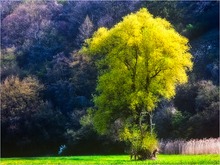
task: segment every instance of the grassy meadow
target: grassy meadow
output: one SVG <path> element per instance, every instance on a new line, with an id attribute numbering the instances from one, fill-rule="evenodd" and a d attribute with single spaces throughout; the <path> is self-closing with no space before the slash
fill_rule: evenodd
<path id="1" fill-rule="evenodd" d="M 141 165 L 146 164 L 158 164 L 156 165 L 165 164 L 216 164 L 220 164 L 220 156 L 216 154 L 214 155 L 158 155 L 158 156 L 157 160 L 135 161 L 130 159 L 128 155 L 122 155 L 94 156 L 79 156 L 57 157 L 41 157 L 19 158 L 2 158 L 0 164 L 3 165 L 34 165 L 38 164 L 51 165 L 78 165 L 99 164 L 103 165 L 116 164 L 124 164 L 128 165 L 133 164 L 137 164 Z"/>

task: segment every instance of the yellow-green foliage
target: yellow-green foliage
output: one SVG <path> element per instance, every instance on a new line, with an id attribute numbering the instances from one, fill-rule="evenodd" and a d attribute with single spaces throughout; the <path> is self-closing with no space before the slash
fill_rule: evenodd
<path id="1" fill-rule="evenodd" d="M 148 150 L 152 153 L 157 147 L 158 149 L 158 142 L 156 138 L 156 135 L 154 134 L 151 135 L 149 132 L 147 132 L 143 139 L 143 144 L 142 145 L 143 149 Z"/>
<path id="2" fill-rule="evenodd" d="M 145 130 L 137 128 L 139 127 L 134 125 L 129 127 L 125 126 L 124 129 L 121 131 L 120 135 L 120 139 L 129 143 L 132 149 L 132 150 L 139 151 L 143 149 L 145 150 L 149 150 L 152 153 L 157 147 L 158 149 L 158 142 L 154 133 L 150 134 L 150 132 L 147 132 L 145 128 Z"/>
<path id="3" fill-rule="evenodd" d="M 175 94 L 175 87 L 179 84 L 187 82 L 187 71 L 192 70 L 192 57 L 189 52 L 188 40 L 184 37 L 177 33 L 169 22 L 160 18 L 155 18 L 144 8 L 136 13 L 133 13 L 123 18 L 123 20 L 110 29 L 102 28 L 95 32 L 92 38 L 87 40 L 86 45 L 82 51 L 97 60 L 97 66 L 100 72 L 99 73 L 97 91 L 98 94 L 94 97 L 95 104 L 98 109 L 95 116 L 94 123 L 97 130 L 101 133 L 105 133 L 108 129 L 109 124 L 118 118 L 125 118 L 132 115 L 134 116 L 138 116 L 140 111 L 152 111 L 161 97 L 168 99 L 172 98 Z"/>

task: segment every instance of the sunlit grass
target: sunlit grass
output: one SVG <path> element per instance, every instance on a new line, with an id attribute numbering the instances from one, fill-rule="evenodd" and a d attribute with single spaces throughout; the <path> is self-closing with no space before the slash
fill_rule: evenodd
<path id="1" fill-rule="evenodd" d="M 158 155 L 158 159 L 157 160 L 135 161 L 133 160 L 131 161 L 128 155 L 122 155 L 114 156 L 116 155 L 113 155 L 109 156 L 79 156 L 57 157 L 41 157 L 19 158 L 2 158 L 1 161 L 1 165 L 34 165 L 38 164 L 57 165 L 71 165 L 80 164 L 78 165 L 99 164 L 103 165 L 106 164 L 106 165 L 113 164 L 140 164 L 138 165 L 145 164 L 158 164 L 156 165 L 165 164 L 220 164 L 220 159 L 219 155 Z"/>

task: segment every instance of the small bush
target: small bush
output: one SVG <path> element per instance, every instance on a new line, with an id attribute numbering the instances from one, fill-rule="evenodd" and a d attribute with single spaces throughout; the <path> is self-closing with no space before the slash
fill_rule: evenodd
<path id="1" fill-rule="evenodd" d="M 155 149 L 158 148 L 158 142 L 154 133 L 152 134 L 145 129 L 145 130 L 137 128 L 139 127 L 137 126 L 133 126 L 131 127 L 125 127 L 123 132 L 121 132 L 121 139 L 129 144 L 130 150 L 131 159 L 132 159 L 134 155 L 134 159 L 138 158 L 140 160 L 152 159 L 152 154 Z"/>

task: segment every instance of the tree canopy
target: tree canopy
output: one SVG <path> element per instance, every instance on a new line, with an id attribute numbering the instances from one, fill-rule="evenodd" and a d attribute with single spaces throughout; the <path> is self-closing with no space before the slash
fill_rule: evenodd
<path id="1" fill-rule="evenodd" d="M 172 98 L 175 94 L 175 87 L 179 84 L 187 82 L 187 73 L 192 67 L 191 54 L 188 52 L 189 50 L 188 40 L 184 37 L 177 33 L 169 22 L 159 17 L 155 18 L 144 8 L 136 13 L 133 13 L 123 18 L 123 20 L 110 29 L 101 28 L 94 34 L 92 38 L 87 40 L 87 46 L 82 50 L 96 58 L 99 73 L 97 89 L 97 93 L 94 98 L 95 105 L 98 109 L 95 116 L 95 126 L 99 132 L 104 133 L 107 131 L 111 122 L 119 118 L 128 118 L 132 116 L 136 119 L 140 117 L 143 112 L 149 112 L 153 110 L 162 97 L 168 99 Z"/>

